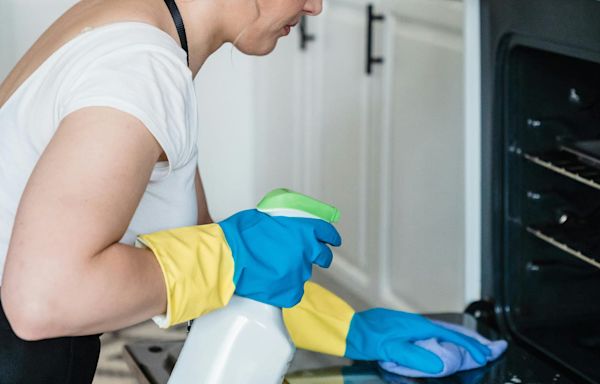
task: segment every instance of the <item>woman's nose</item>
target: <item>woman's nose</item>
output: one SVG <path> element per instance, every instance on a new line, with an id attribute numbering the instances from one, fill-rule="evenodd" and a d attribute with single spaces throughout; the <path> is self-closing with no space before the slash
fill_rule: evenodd
<path id="1" fill-rule="evenodd" d="M 315 16 L 321 13 L 323 5 L 321 0 L 307 0 L 305 4 L 304 9 L 305 14 L 312 16 Z"/>

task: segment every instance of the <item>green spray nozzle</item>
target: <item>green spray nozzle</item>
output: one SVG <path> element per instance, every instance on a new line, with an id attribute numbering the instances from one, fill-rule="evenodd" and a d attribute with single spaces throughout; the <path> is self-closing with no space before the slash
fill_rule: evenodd
<path id="1" fill-rule="evenodd" d="M 339 210 L 335 207 L 308 196 L 287 189 L 281 188 L 272 191 L 266 194 L 256 207 L 260 210 L 265 211 L 280 209 L 287 209 L 303 211 L 330 223 L 334 223 L 338 221 L 340 216 Z"/>

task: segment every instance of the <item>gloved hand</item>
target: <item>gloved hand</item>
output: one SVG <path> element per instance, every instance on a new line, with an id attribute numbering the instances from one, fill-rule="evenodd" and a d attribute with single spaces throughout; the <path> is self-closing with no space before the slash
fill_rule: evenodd
<path id="1" fill-rule="evenodd" d="M 490 349 L 472 338 L 450 330 L 434 323 L 422 316 L 416 314 L 379 308 L 375 308 L 362 312 L 355 313 L 352 319 L 346 340 L 346 357 L 357 360 L 375 360 L 391 362 L 420 371 L 433 374 L 441 372 L 443 368 L 443 363 L 439 357 L 433 353 L 413 344 L 414 341 L 435 338 L 453 343 L 464 347 L 471 355 L 476 362 L 483 366 L 487 361 L 487 356 L 491 355 Z"/>
<path id="2" fill-rule="evenodd" d="M 161 231 L 138 237 L 139 244 L 152 250 L 162 269 L 167 292 L 167 311 L 165 315 L 155 316 L 154 321 L 163 328 L 193 319 L 227 304 L 235 291 L 240 295 L 281 307 L 293 306 L 302 298 L 304 282 L 310 277 L 313 263 L 325 267 L 331 263 L 332 255 L 326 244 L 341 245 L 340 236 L 332 225 L 322 220 L 285 217 L 273 217 L 255 210 L 241 212 L 220 223 L 179 228 Z"/>
<path id="3" fill-rule="evenodd" d="M 355 360 L 376 360 L 390 362 L 424 372 L 433 373 L 442 373 L 443 362 L 433 353 L 413 344 L 417 340 L 436 338 L 454 343 L 465 347 L 477 362 L 484 364 L 490 354 L 489 349 L 474 339 L 437 325 L 420 315 L 378 308 L 361 312 L 357 312 L 343 300 L 328 290 L 312 282 L 306 282 L 305 293 L 300 303 L 292 308 L 283 310 L 285 324 L 292 339 L 298 348 L 339 356 L 343 356 Z"/>
<path id="4" fill-rule="evenodd" d="M 380 361 L 379 365 L 383 370 L 406 377 L 416 377 L 420 378 L 427 377 L 442 377 L 453 375 L 458 372 L 469 371 L 483 366 L 482 364 L 475 361 L 470 353 L 460 345 L 435 338 L 414 341 L 414 345 L 418 346 L 431 352 L 438 356 L 443 362 L 444 367 L 442 371 L 437 373 L 428 373 L 403 366 L 391 361 Z M 470 328 L 457 324 L 450 323 L 437 320 L 432 320 L 435 324 L 454 332 L 467 336 L 476 340 L 487 347 L 491 351 L 491 356 L 487 356 L 486 364 L 495 360 L 501 356 L 508 347 L 508 343 L 504 340 L 489 340 Z"/>
<path id="5" fill-rule="evenodd" d="M 234 272 L 233 281 L 236 287 L 235 294 L 282 308 L 292 307 L 300 301 L 304 292 L 304 284 L 312 275 L 312 263 L 325 268 L 330 266 L 333 256 L 327 244 L 335 246 L 341 245 L 340 235 L 332 225 L 323 220 L 308 218 L 273 216 L 254 210 L 246 210 L 238 213 L 219 223 L 224 233 L 234 259 Z"/>

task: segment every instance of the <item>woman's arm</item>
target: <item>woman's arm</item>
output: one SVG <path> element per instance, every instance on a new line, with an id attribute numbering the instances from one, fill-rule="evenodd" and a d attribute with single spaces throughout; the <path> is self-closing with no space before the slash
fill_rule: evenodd
<path id="1" fill-rule="evenodd" d="M 23 339 L 32 340 L 64 336 L 92 334 L 125 327 L 164 312 L 166 305 L 165 287 L 161 270 L 152 252 L 117 243 L 126 230 L 147 185 L 152 169 L 162 150 L 154 138 L 141 122 L 130 115 L 111 108 L 91 107 L 74 112 L 64 119 L 34 169 L 20 201 L 7 256 L 1 290 L 2 304 L 13 329 Z"/>
<path id="2" fill-rule="evenodd" d="M 284 321 L 292 339 L 297 347 L 319 352 L 345 357 L 354 360 L 374 360 L 391 362 L 431 374 L 440 373 L 443 367 L 443 363 L 439 356 L 413 343 L 414 341 L 434 338 L 461 346 L 467 350 L 480 366 L 485 364 L 487 356 L 491 356 L 491 351 L 474 338 L 436 324 L 417 314 L 378 308 L 357 312 L 343 300 L 323 287 L 309 281 L 304 286 L 304 295 L 300 303 L 291 308 L 284 308 L 283 313 Z"/>

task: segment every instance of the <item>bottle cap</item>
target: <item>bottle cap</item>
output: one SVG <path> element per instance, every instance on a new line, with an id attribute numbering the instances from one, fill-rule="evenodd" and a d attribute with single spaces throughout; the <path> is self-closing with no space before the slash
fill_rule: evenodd
<path id="1" fill-rule="evenodd" d="M 331 223 L 337 222 L 341 216 L 339 210 L 335 207 L 308 196 L 292 191 L 288 189 L 280 188 L 267 193 L 262 200 L 258 203 L 257 208 L 262 211 L 285 210 L 295 210 L 304 212 Z"/>

